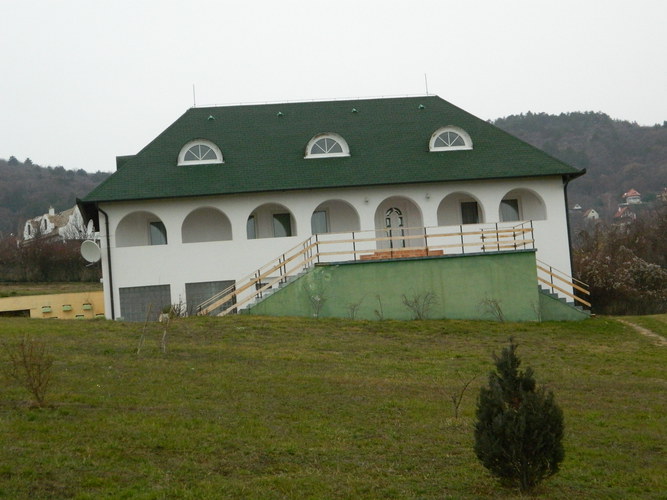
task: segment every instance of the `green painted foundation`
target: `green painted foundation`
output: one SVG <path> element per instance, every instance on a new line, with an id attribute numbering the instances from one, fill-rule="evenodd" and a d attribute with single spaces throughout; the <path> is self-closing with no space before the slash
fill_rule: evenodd
<path id="1" fill-rule="evenodd" d="M 586 319 L 590 317 L 589 313 L 563 303 L 560 299 L 550 296 L 546 294 L 540 293 L 540 301 L 541 321 L 574 321 Z"/>
<path id="2" fill-rule="evenodd" d="M 512 321 L 537 321 L 544 319 L 542 309 L 545 302 L 537 286 L 535 251 L 528 250 L 483 254 L 339 263 L 314 266 L 309 272 L 280 289 L 245 311 L 253 315 L 351 318 L 372 320 L 383 319 L 407 320 L 416 318 L 416 311 L 404 303 L 430 299 L 428 307 L 420 307 L 425 318 L 478 319 L 503 320 Z M 572 319 L 558 316 L 558 307 L 572 308 L 562 302 L 557 305 L 546 302 L 549 307 L 549 319 Z"/>

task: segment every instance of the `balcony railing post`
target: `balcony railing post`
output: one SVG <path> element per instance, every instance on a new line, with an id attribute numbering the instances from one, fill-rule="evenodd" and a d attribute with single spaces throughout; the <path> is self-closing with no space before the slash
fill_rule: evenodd
<path id="1" fill-rule="evenodd" d="M 317 263 L 320 263 L 320 259 L 319 242 L 318 234 L 316 234 L 315 237 L 315 241 L 316 255 Z"/>
<path id="2" fill-rule="evenodd" d="M 461 253 L 464 254 L 465 254 L 465 250 L 464 235 L 462 225 L 459 226 L 460 230 L 461 249 Z"/>
<path id="3" fill-rule="evenodd" d="M 352 237 L 353 255 L 353 260 L 356 261 L 357 259 L 356 244 L 355 237 L 355 233 L 353 230 L 351 233 Z"/>
<path id="4" fill-rule="evenodd" d="M 428 237 L 427 228 L 425 227 L 423 227 L 424 237 L 424 242 L 426 254 L 427 256 L 429 255 L 428 242 Z"/>

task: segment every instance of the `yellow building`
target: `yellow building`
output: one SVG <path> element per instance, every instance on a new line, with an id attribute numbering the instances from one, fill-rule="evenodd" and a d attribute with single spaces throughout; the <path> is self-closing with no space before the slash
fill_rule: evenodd
<path id="1" fill-rule="evenodd" d="M 23 316 L 33 318 L 58 319 L 91 319 L 97 317 L 104 317 L 104 299 L 102 290 L 83 292 L 9 297 L 0 299 L 0 316 Z"/>

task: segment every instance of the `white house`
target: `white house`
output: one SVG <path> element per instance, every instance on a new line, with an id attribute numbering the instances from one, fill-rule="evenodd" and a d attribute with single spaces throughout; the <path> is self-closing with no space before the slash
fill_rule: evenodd
<path id="1" fill-rule="evenodd" d="M 58 238 L 62 240 L 85 239 L 95 238 L 94 230 L 92 220 L 85 225 L 79 208 L 80 207 L 76 206 L 62 212 L 56 213 L 54 208 L 50 207 L 47 213 L 30 219 L 25 223 L 23 233 L 23 241 L 29 241 L 37 238 Z"/>
<path id="2" fill-rule="evenodd" d="M 436 96 L 416 97 L 191 108 L 137 154 L 117 158 L 117 171 L 78 203 L 87 219 L 93 220 L 101 235 L 106 310 L 109 317 L 142 320 L 150 307 L 155 311 L 166 304 L 186 303 L 192 311 L 198 304 L 269 262 L 316 234 L 342 233 L 341 239 L 358 253 L 356 239 L 367 233 L 374 249 L 426 247 L 432 234 L 480 234 L 481 229 L 528 228 L 538 259 L 567 275 L 571 274 L 566 191 L 567 183 L 583 173 Z"/>

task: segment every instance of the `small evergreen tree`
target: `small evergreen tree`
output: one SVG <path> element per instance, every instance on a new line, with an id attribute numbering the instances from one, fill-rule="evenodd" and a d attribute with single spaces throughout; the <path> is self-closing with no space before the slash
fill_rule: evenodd
<path id="1" fill-rule="evenodd" d="M 544 479 L 556 473 L 564 457 L 562 442 L 564 427 L 562 411 L 555 402 L 552 391 L 547 392 L 543 388 L 537 389 L 532 369 L 518 370 L 521 362 L 516 355 L 517 344 L 511 338 L 509 346 L 504 348 L 500 356 L 494 355 L 496 371 L 490 373 L 488 387 L 481 388 L 476 410 L 475 439 L 474 451 L 484 466 L 505 484 L 519 487 L 523 491 L 530 490 Z"/>

